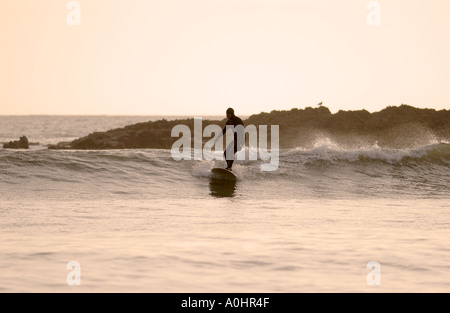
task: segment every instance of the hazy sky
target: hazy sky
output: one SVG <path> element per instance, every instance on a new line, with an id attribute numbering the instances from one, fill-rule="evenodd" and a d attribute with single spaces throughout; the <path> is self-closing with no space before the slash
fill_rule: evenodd
<path id="1" fill-rule="evenodd" d="M 443 109 L 450 109 L 450 0 L 381 0 L 381 26 L 369 26 L 366 20 L 368 0 L 79 0 L 81 7 L 81 26 L 68 26 L 66 0 L 0 0 L 0 114 L 120 114 L 203 115 L 222 114 L 229 105 L 242 115 L 277 109 L 312 106 L 322 101 L 334 112 L 340 109 L 365 109 L 375 111 L 390 105 L 405 103 L 416 106 Z"/>

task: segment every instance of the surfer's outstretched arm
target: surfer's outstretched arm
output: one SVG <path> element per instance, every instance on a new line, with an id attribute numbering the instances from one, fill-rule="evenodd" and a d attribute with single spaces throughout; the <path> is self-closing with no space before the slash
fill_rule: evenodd
<path id="1" fill-rule="evenodd" d="M 215 142 L 215 143 L 226 133 L 227 129 L 227 125 L 225 125 L 225 126 L 220 134 L 216 137 Z"/>
<path id="2" fill-rule="evenodd" d="M 214 143 L 218 143 L 216 142 L 223 136 L 223 132 L 221 132 L 216 138 L 214 142 Z"/>
<path id="3" fill-rule="evenodd" d="M 227 123 L 222 130 L 221 134 L 218 136 L 222 136 L 226 133 L 227 129 L 227 125 L 229 125 L 228 122 Z"/>

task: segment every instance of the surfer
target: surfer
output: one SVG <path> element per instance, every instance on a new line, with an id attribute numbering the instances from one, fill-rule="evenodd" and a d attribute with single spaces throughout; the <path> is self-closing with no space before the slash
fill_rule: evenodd
<path id="1" fill-rule="evenodd" d="M 238 132 L 233 128 L 234 134 L 234 139 L 227 147 L 224 152 L 225 159 L 227 163 L 227 167 L 226 170 L 232 171 L 232 166 L 234 162 L 234 154 L 241 150 L 244 144 L 243 138 L 239 138 L 243 140 L 238 140 Z M 227 130 L 227 126 L 231 126 L 235 127 L 239 125 L 245 126 L 243 122 L 240 118 L 236 116 L 233 108 L 227 108 L 226 115 L 228 119 L 225 126 L 220 134 L 215 141 L 216 142 L 225 134 Z M 229 156 L 227 160 L 227 155 Z"/>

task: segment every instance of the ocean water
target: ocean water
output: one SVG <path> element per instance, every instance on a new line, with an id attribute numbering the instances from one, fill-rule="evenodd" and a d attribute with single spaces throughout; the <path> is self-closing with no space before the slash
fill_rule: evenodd
<path id="1" fill-rule="evenodd" d="M 160 118 L 156 117 L 33 117 L 0 117 L 0 141 L 16 140 L 21 134 L 40 144 L 29 150 L 0 150 L 0 292 L 136 292 L 369 292 L 450 292 L 450 143 L 431 141 L 426 145 L 403 150 L 384 149 L 375 145 L 348 150 L 322 138 L 313 147 L 279 150 L 279 169 L 274 172 L 260 172 L 261 161 L 237 161 L 234 170 L 239 180 L 235 183 L 216 182 L 209 177 L 211 168 L 224 165 L 224 161 L 174 161 L 169 150 L 65 151 L 47 150 L 45 145 L 74 139 L 97 131 Z M 66 278 L 70 271 L 66 266 L 72 260 L 81 265 L 81 286 L 68 286 Z M 369 286 L 367 264 L 373 260 L 380 264 L 381 286 Z"/>

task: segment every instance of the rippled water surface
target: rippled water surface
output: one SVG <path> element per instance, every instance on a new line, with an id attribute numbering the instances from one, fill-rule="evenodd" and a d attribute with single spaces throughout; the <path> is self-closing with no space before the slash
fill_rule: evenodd
<path id="1" fill-rule="evenodd" d="M 234 168 L 239 180 L 235 183 L 218 182 L 210 178 L 210 168 L 224 165 L 222 161 L 174 161 L 167 150 L 75 151 L 48 151 L 41 144 L 28 151 L 0 149 L 0 292 L 27 291 L 85 292 L 94 291 L 208 292 L 397 291 L 450 291 L 450 230 L 449 192 L 450 144 L 435 142 L 406 150 L 391 150 L 373 146 L 348 151 L 324 140 L 311 149 L 279 150 L 279 170 L 272 173 L 260 172 L 260 162 L 239 161 Z M 45 144 L 87 134 L 89 120 L 66 118 L 62 135 L 53 130 L 41 131 L 45 121 L 15 117 L 22 133 Z M 381 264 L 381 287 L 369 287 L 365 279 L 369 272 L 366 266 L 372 260 Z M 81 286 L 68 287 L 66 263 L 76 260 L 81 266 Z M 133 120 L 107 117 L 99 118 L 95 131 L 151 119 Z M 3 123 L 3 140 L 18 139 L 10 123 Z"/>

